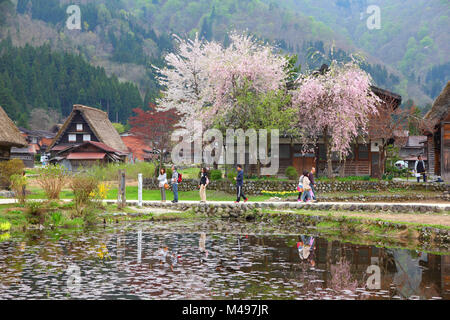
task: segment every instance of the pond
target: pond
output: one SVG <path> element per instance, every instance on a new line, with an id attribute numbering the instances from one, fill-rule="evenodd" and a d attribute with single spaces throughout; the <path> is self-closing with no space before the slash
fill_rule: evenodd
<path id="1" fill-rule="evenodd" d="M 0 243 L 0 299 L 358 299 L 450 299 L 450 256 L 448 252 L 433 254 L 397 248 L 385 248 L 367 245 L 358 245 L 335 240 L 328 240 L 307 230 L 300 230 L 294 234 L 274 234 L 262 232 L 255 224 L 204 220 L 200 221 L 158 222 L 128 222 L 86 230 L 36 231 L 13 235 Z"/>

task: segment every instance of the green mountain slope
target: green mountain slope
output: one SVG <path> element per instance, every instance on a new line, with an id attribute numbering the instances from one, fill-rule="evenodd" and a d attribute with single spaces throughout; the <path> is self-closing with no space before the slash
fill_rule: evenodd
<path id="1" fill-rule="evenodd" d="M 450 77 L 450 1 L 446 0 L 380 0 L 374 1 L 360 0 L 287 0 L 282 2 L 284 7 L 303 12 L 313 17 L 347 38 L 353 44 L 401 72 L 403 85 L 397 89 L 405 91 L 403 95 L 416 96 L 424 93 L 433 99 L 438 95 Z M 367 9 L 371 4 L 380 7 L 381 28 L 370 30 L 367 26 L 367 20 L 371 14 L 367 14 Z M 415 97 L 419 100 L 425 100 L 420 97 Z"/>
<path id="2" fill-rule="evenodd" d="M 131 81 L 137 85 L 145 104 L 155 99 L 160 91 L 149 64 L 161 65 L 164 52 L 173 50 L 172 33 L 192 37 L 197 33 L 206 38 L 227 42 L 227 31 L 244 29 L 262 39 L 278 42 L 281 50 L 299 55 L 303 70 L 317 67 L 319 63 L 328 62 L 331 56 L 342 60 L 347 59 L 350 53 L 363 52 L 367 59 L 364 69 L 371 73 L 377 85 L 401 93 L 405 99 L 412 98 L 421 105 L 431 102 L 442 87 L 442 82 L 448 80 L 449 56 L 448 26 L 443 25 L 448 21 L 448 0 L 382 0 L 378 1 L 354 0 L 125 0 L 84 0 L 78 2 L 81 10 L 82 30 L 68 30 L 66 26 L 67 15 L 66 10 L 74 1 L 64 0 L 0 0 L 14 4 L 7 14 L 8 18 L 0 28 L 0 38 L 11 37 L 14 45 L 19 46 L 48 44 L 52 50 L 69 52 L 82 57 L 92 65 L 103 67 L 109 75 L 115 74 L 120 81 Z M 367 30 L 366 23 L 367 14 L 361 20 L 361 14 L 369 4 L 377 2 L 381 8 L 382 28 L 378 30 Z M 324 58 L 315 61 L 308 55 L 313 51 L 319 51 Z M 123 106 L 130 109 L 135 106 Z M 124 116 L 128 111 L 121 111 Z"/>

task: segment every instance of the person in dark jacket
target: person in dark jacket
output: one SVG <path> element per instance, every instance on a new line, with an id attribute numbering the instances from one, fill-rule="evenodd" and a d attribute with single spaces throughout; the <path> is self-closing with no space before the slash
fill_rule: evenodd
<path id="1" fill-rule="evenodd" d="M 420 176 L 423 176 L 423 181 L 427 183 L 427 179 L 425 165 L 424 160 L 423 162 L 422 158 L 420 154 L 418 157 L 418 159 L 415 163 L 415 169 L 417 176 L 417 181 L 419 184 L 420 180 Z"/>
<path id="2" fill-rule="evenodd" d="M 235 176 L 236 183 L 237 193 L 237 199 L 235 202 L 235 203 L 239 203 L 241 198 L 243 198 L 245 203 L 246 201 L 247 203 L 248 199 L 244 194 L 242 189 L 243 187 L 244 173 L 241 165 L 239 165 L 238 164 L 237 169 L 238 173 L 236 178 Z"/>
<path id="3" fill-rule="evenodd" d="M 201 201 L 201 203 L 205 203 L 206 201 L 206 188 L 209 183 L 208 174 L 208 172 L 206 168 L 202 168 L 200 182 L 199 186 L 200 192 L 199 190 Z"/>
<path id="4" fill-rule="evenodd" d="M 314 175 L 316 171 L 315 167 L 312 167 L 311 171 L 309 172 L 308 177 L 310 181 L 310 183 L 312 194 L 312 200 L 316 201 L 316 185 L 314 179 Z"/>

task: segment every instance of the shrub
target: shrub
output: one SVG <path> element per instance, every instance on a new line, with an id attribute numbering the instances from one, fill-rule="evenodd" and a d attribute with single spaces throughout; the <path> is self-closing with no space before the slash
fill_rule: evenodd
<path id="1" fill-rule="evenodd" d="M 26 213 L 26 218 L 29 223 L 34 224 L 44 224 L 47 217 L 46 212 L 47 211 L 43 208 L 43 204 L 41 202 L 33 201 L 32 202 L 28 202 L 26 205 L 27 210 Z"/>
<path id="2" fill-rule="evenodd" d="M 285 173 L 288 178 L 292 180 L 295 180 L 299 178 L 297 170 L 292 166 L 288 166 L 290 167 L 286 168 Z"/>
<path id="3" fill-rule="evenodd" d="M 83 208 L 82 213 L 82 217 L 85 225 L 90 225 L 94 224 L 97 218 L 97 210 L 95 206 L 93 203 L 89 203 L 86 207 Z"/>
<path id="4" fill-rule="evenodd" d="M 21 175 L 23 172 L 25 168 L 23 161 L 19 159 L 13 159 L 8 161 L 2 162 L 0 162 L 0 186 L 4 187 L 9 188 L 11 184 L 11 176 L 16 175 Z"/>
<path id="5" fill-rule="evenodd" d="M 62 166 L 58 165 L 49 165 L 39 170 L 39 174 L 37 179 L 37 183 L 44 189 L 44 192 L 48 200 L 59 200 L 60 196 L 60 192 L 67 182 L 68 178 L 68 172 L 66 168 Z"/>
<path id="6" fill-rule="evenodd" d="M 2 232 L 9 231 L 11 228 L 11 223 L 7 221 L 3 220 L 0 220 L 0 232 Z"/>
<path id="7" fill-rule="evenodd" d="M 91 197 L 96 200 L 100 202 L 101 202 L 107 198 L 109 190 L 110 190 L 110 185 L 104 182 L 103 182 L 99 184 L 98 185 L 96 189 L 95 189 L 93 193 L 91 193 Z"/>
<path id="8" fill-rule="evenodd" d="M 222 178 L 222 171 L 217 169 L 214 169 L 210 171 L 210 179 L 213 181 L 221 180 Z"/>
<path id="9" fill-rule="evenodd" d="M 235 179 L 237 176 L 237 174 L 236 170 L 233 170 L 228 173 L 227 177 L 231 184 L 236 185 L 236 181 Z"/>
<path id="10" fill-rule="evenodd" d="M 98 165 L 87 168 L 81 171 L 91 176 L 95 177 L 100 181 L 117 181 L 118 177 L 119 170 L 126 170 L 126 177 L 131 177 L 137 179 L 139 173 L 142 173 L 143 178 L 151 178 L 154 176 L 155 168 L 155 164 L 150 162 L 137 162 L 133 164 L 129 163 L 112 163 L 105 165 Z"/>
<path id="11" fill-rule="evenodd" d="M 74 203 L 75 211 L 77 216 L 83 216 L 83 210 L 90 204 L 91 200 L 94 196 L 96 190 L 98 186 L 98 181 L 96 177 L 84 175 L 77 175 L 72 178 L 70 182 L 70 188 L 73 192 L 74 196 Z"/>
<path id="12" fill-rule="evenodd" d="M 62 218 L 62 213 L 60 212 L 55 212 L 50 216 L 50 220 L 52 224 L 56 226 L 61 224 Z"/>
<path id="13" fill-rule="evenodd" d="M 15 197 L 18 199 L 20 204 L 25 204 L 26 200 L 26 193 L 27 179 L 24 175 L 16 174 L 11 176 L 11 188 L 14 192 L 15 193 Z"/>

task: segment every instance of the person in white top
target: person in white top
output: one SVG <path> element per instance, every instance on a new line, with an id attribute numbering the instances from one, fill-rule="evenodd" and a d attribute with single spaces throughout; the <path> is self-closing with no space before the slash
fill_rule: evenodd
<path id="1" fill-rule="evenodd" d="M 161 200 L 162 202 L 166 202 L 166 189 L 165 187 L 167 183 L 167 176 L 164 168 L 160 168 L 160 173 L 158 177 L 160 191 L 161 193 Z"/>

